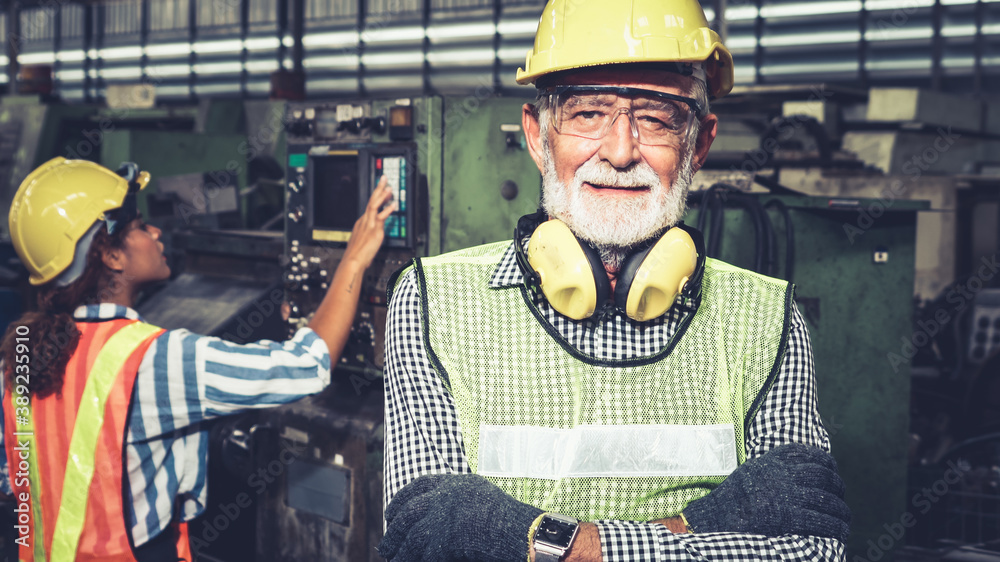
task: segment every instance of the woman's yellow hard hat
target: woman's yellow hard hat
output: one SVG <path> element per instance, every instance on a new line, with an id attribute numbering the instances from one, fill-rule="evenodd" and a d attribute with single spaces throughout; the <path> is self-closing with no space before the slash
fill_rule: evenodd
<path id="1" fill-rule="evenodd" d="M 9 214 L 9 225 L 12 242 L 16 252 L 30 273 L 29 281 L 33 285 L 44 284 L 54 279 L 72 264 L 78 243 L 97 221 L 103 221 L 107 212 L 120 208 L 129 192 L 131 181 L 94 162 L 56 157 L 46 162 L 30 173 L 21 184 L 13 199 Z M 142 188 L 149 182 L 149 173 L 142 172 L 134 181 Z"/>

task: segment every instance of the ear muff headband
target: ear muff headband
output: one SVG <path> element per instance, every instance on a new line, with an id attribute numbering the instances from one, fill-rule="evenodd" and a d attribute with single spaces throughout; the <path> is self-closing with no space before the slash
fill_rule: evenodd
<path id="1" fill-rule="evenodd" d="M 578 320 L 588 318 L 607 301 L 610 293 L 610 283 L 597 251 L 588 244 L 578 240 L 563 222 L 549 219 L 540 211 L 520 218 L 515 232 L 517 260 L 529 288 L 536 294 L 543 294 L 553 308 L 563 315 Z M 615 307 L 634 320 L 645 321 L 659 317 L 672 306 L 678 294 L 696 301 L 700 296 L 700 286 L 705 257 L 702 237 L 698 231 L 682 224 L 669 230 L 652 245 L 626 259 L 618 276 L 614 295 Z M 531 237 L 526 256 L 520 241 L 530 233 Z"/>

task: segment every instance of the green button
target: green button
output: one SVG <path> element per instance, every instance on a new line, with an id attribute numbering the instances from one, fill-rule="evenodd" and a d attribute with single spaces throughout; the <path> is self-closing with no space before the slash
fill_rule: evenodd
<path id="1" fill-rule="evenodd" d="M 297 154 L 289 154 L 289 166 L 296 168 L 302 167 L 306 167 L 308 158 L 308 155 L 304 153 Z"/>

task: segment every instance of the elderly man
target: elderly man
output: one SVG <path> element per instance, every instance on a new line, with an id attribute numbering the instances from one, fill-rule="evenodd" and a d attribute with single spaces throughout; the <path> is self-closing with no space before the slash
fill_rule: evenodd
<path id="1" fill-rule="evenodd" d="M 697 0 L 550 0 L 542 15 L 534 46 L 517 80 L 538 87 L 538 102 L 523 106 L 523 123 L 530 151 L 543 177 L 542 212 L 521 218 L 513 240 L 417 261 L 397 279 L 389 307 L 386 359 L 385 535 L 378 552 L 396 561 L 787 560 L 843 560 L 849 519 L 841 482 L 817 411 L 811 345 L 788 284 L 705 258 L 699 233 L 681 224 L 689 181 L 705 160 L 718 127 L 708 108 L 709 98 L 727 94 L 733 83 L 732 58 L 708 24 Z"/>

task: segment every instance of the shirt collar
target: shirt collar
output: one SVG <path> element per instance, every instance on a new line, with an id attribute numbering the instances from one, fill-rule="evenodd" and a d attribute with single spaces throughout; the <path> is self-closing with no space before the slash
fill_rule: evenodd
<path id="1" fill-rule="evenodd" d="M 83 305 L 76 308 L 73 313 L 74 319 L 81 321 L 103 321 L 119 319 L 124 319 L 141 320 L 139 313 L 132 308 L 110 303 L 100 303 L 102 304 Z"/>
<path id="2" fill-rule="evenodd" d="M 524 279 L 520 268 L 517 262 L 514 242 L 512 242 L 498 263 L 491 278 L 489 285 L 492 288 L 505 288 L 519 285 L 524 283 Z M 526 237 L 522 243 L 526 244 L 528 239 Z"/>

